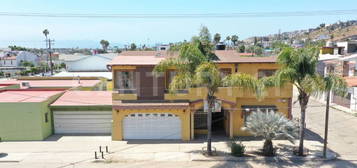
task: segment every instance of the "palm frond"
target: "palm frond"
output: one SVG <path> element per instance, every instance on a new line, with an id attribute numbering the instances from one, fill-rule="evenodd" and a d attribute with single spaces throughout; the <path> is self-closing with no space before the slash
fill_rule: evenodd
<path id="1" fill-rule="evenodd" d="M 201 86 L 206 87 L 209 91 L 216 92 L 221 85 L 222 81 L 221 80 L 220 72 L 215 64 L 208 62 L 204 63 L 203 63 L 197 67 L 194 77 L 195 83 L 197 86 Z"/>
<path id="2" fill-rule="evenodd" d="M 331 91 L 332 91 L 341 96 L 345 96 L 347 94 L 348 90 L 346 81 L 342 78 L 334 74 L 328 74 L 327 76 L 323 78 L 324 82 L 324 89 L 326 92 Z"/>
<path id="3" fill-rule="evenodd" d="M 193 82 L 193 77 L 190 73 L 186 72 L 180 72 L 174 77 L 169 86 L 169 89 L 170 93 L 176 93 L 177 89 L 178 90 L 188 89 L 192 87 L 194 83 Z"/>
<path id="4" fill-rule="evenodd" d="M 160 63 L 154 67 L 154 71 L 153 69 L 154 74 L 158 74 L 163 73 L 170 69 L 171 68 L 177 68 L 181 66 L 183 66 L 181 65 L 185 63 L 183 61 L 178 58 L 167 58 L 167 59 L 160 61 Z"/>
<path id="5" fill-rule="evenodd" d="M 284 138 L 288 140 L 294 144 L 294 140 L 298 137 L 298 129 L 297 124 L 283 116 L 281 113 L 277 112 L 269 111 L 271 112 L 262 112 L 258 111 L 251 114 L 247 117 L 246 126 L 242 128 L 243 130 L 248 131 L 254 135 L 255 136 L 261 136 L 265 138 L 263 139 L 270 140 Z"/>

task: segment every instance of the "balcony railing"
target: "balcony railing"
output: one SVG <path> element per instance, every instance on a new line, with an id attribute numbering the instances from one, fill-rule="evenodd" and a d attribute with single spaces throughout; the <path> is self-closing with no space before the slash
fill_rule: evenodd
<path id="1" fill-rule="evenodd" d="M 173 93 L 180 94 L 188 94 L 189 93 L 188 89 L 184 90 L 177 90 Z M 165 89 L 165 92 L 166 94 L 169 93 L 171 92 L 167 89 Z"/>
<path id="2" fill-rule="evenodd" d="M 136 94 L 137 92 L 137 90 L 135 89 L 116 89 L 116 91 L 120 94 Z"/>

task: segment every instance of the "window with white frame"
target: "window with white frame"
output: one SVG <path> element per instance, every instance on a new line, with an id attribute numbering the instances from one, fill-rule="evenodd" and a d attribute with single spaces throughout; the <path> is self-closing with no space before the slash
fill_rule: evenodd
<path id="1" fill-rule="evenodd" d="M 134 89 L 134 71 L 120 71 L 116 72 L 117 79 L 116 84 L 116 88 L 119 89 Z"/>

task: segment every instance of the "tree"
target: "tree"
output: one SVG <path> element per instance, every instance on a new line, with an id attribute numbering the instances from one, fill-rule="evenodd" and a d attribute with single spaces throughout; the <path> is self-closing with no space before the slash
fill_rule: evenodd
<path id="1" fill-rule="evenodd" d="M 44 29 L 42 33 L 45 35 L 46 41 L 46 49 L 48 47 L 47 44 L 49 32 L 48 29 Z"/>
<path id="2" fill-rule="evenodd" d="M 209 43 L 213 40 L 211 40 L 211 35 L 207 27 L 205 26 L 201 26 L 200 33 L 199 31 L 199 36 L 198 36 L 200 41 L 203 43 Z"/>
<path id="3" fill-rule="evenodd" d="M 240 87 L 255 91 L 257 96 L 261 95 L 263 87 L 259 81 L 252 76 L 245 74 L 233 74 L 228 76 L 223 79 L 221 77 L 220 72 L 216 66 L 209 57 L 208 55 L 203 54 L 195 43 L 184 43 L 180 49 L 178 57 L 170 58 L 164 60 L 159 63 L 154 69 L 154 73 L 162 73 L 166 72 L 170 68 L 175 67 L 177 72 L 176 76 L 172 80 L 169 86 L 170 93 L 174 93 L 178 90 L 187 89 L 193 87 L 203 87 L 207 89 L 206 99 L 208 103 L 207 124 L 208 133 L 207 134 L 207 154 L 210 155 L 212 154 L 211 145 L 211 132 L 212 112 L 216 99 L 215 94 L 220 86 L 229 86 Z"/>
<path id="4" fill-rule="evenodd" d="M 282 115 L 278 112 L 271 111 L 269 112 L 262 112 L 258 111 L 251 114 L 247 117 L 246 126 L 241 129 L 248 131 L 255 136 L 262 136 L 265 140 L 263 148 L 263 155 L 267 156 L 271 156 L 275 155 L 275 151 L 273 145 L 272 140 L 277 139 L 284 138 L 288 140 L 292 143 L 294 143 L 294 141 L 298 136 L 298 128 L 296 124 Z"/>
<path id="5" fill-rule="evenodd" d="M 231 40 L 234 46 L 236 46 L 238 41 L 238 36 L 236 35 L 232 35 Z"/>
<path id="6" fill-rule="evenodd" d="M 276 41 L 272 43 L 272 48 L 274 52 L 274 53 L 278 54 L 285 48 L 290 47 L 290 45 L 288 45 L 280 41 Z"/>
<path id="7" fill-rule="evenodd" d="M 29 49 L 24 47 L 14 45 L 12 46 L 8 46 L 11 50 L 12 51 L 29 51 Z"/>
<path id="8" fill-rule="evenodd" d="M 327 25 L 324 23 L 323 23 L 319 25 L 319 28 L 323 28 Z"/>
<path id="9" fill-rule="evenodd" d="M 26 67 L 34 67 L 34 64 L 32 62 L 26 61 L 21 61 L 20 64 L 21 66 Z"/>
<path id="10" fill-rule="evenodd" d="M 239 48 L 239 52 L 242 53 L 246 52 L 245 51 L 245 46 L 243 45 L 242 44 Z"/>
<path id="11" fill-rule="evenodd" d="M 328 129 L 329 112 L 330 104 L 330 96 L 331 92 L 333 92 L 339 95 L 345 95 L 347 92 L 347 86 L 346 81 L 342 78 L 333 74 L 328 74 L 327 76 L 323 78 L 324 84 L 324 88 L 323 86 L 324 91 L 326 94 L 326 105 L 325 124 L 325 131 L 324 140 L 323 157 L 327 158 L 326 157 L 327 149 Z"/>
<path id="12" fill-rule="evenodd" d="M 314 47 L 309 47 L 296 49 L 290 47 L 284 48 L 278 57 L 278 63 L 282 66 L 275 74 L 273 78 L 275 85 L 280 85 L 287 82 L 291 83 L 297 88 L 298 92 L 298 100 L 300 105 L 301 111 L 300 124 L 299 147 L 298 154 L 303 157 L 304 153 L 304 147 L 305 125 L 305 119 L 307 106 L 309 99 L 312 94 L 318 94 L 322 92 L 324 83 L 321 77 L 316 73 L 316 68 L 318 61 L 319 52 L 318 48 Z"/>
<path id="13" fill-rule="evenodd" d="M 107 51 L 108 48 L 110 43 L 108 42 L 110 41 L 105 40 L 101 40 L 100 43 L 104 51 Z"/>
<path id="14" fill-rule="evenodd" d="M 136 50 L 137 48 L 136 44 L 135 43 L 131 43 L 130 48 L 130 50 Z"/>
<path id="15" fill-rule="evenodd" d="M 227 36 L 225 40 L 228 47 L 230 44 L 231 37 L 229 36 Z"/>
<path id="16" fill-rule="evenodd" d="M 221 35 L 218 33 L 217 32 L 214 36 L 214 42 L 215 44 L 219 43 L 221 39 Z"/>
<path id="17" fill-rule="evenodd" d="M 261 56 L 263 54 L 263 50 L 264 50 L 262 47 L 258 46 L 248 46 L 250 47 L 246 48 L 246 52 L 253 53 L 256 55 Z"/>

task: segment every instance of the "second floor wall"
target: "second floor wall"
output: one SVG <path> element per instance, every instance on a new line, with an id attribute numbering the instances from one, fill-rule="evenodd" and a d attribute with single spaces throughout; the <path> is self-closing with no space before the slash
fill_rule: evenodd
<path id="1" fill-rule="evenodd" d="M 113 75 L 114 89 L 113 99 L 118 100 L 126 99 L 133 100 L 178 100 L 183 99 L 187 100 L 204 99 L 206 94 L 205 88 L 193 88 L 182 91 L 176 94 L 169 94 L 167 90 L 174 75 L 176 74 L 174 69 L 168 71 L 160 76 L 154 76 L 152 72 L 154 66 L 112 66 Z M 234 73 L 245 73 L 253 76 L 257 78 L 260 78 L 273 75 L 276 70 L 279 69 L 279 65 L 272 63 L 240 63 L 238 64 L 217 64 L 223 76 Z M 216 95 L 219 97 L 224 97 L 227 99 L 234 99 L 238 97 L 248 97 L 253 98 L 255 97 L 254 93 L 238 88 L 225 88 L 221 87 Z M 287 98 L 292 97 L 292 88 L 291 84 L 288 84 L 281 88 L 271 88 L 267 89 L 266 97 L 273 98 Z"/>

